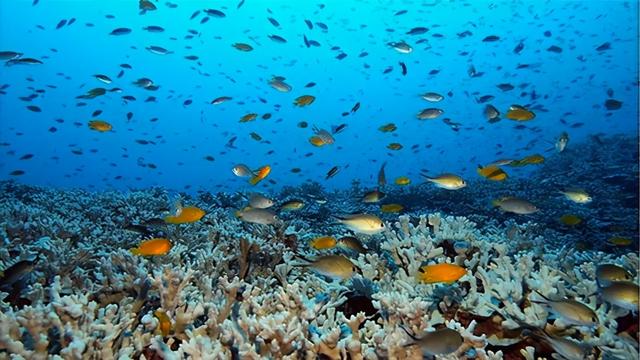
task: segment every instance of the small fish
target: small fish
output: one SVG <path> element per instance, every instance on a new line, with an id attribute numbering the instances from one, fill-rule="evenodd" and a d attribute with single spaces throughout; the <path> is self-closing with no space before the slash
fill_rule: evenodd
<path id="1" fill-rule="evenodd" d="M 401 212 L 404 208 L 405 207 L 400 204 L 397 204 L 394 203 L 390 204 L 385 204 L 380 207 L 381 212 L 386 213 L 396 213 Z"/>
<path id="2" fill-rule="evenodd" d="M 629 281 L 633 280 L 633 275 L 624 268 L 620 266 L 613 264 L 602 264 L 597 266 L 595 274 L 596 275 L 596 279 L 600 287 L 605 287 L 611 285 L 611 283 L 621 281 Z"/>
<path id="3" fill-rule="evenodd" d="M 264 179 L 269 175 L 271 171 L 271 167 L 268 165 L 266 165 L 254 171 L 253 172 L 254 176 L 249 179 L 249 183 L 254 186 Z"/>
<path id="4" fill-rule="evenodd" d="M 397 126 L 393 123 L 389 123 L 379 127 L 378 130 L 382 132 L 392 132 L 396 130 L 397 130 Z"/>
<path id="5" fill-rule="evenodd" d="M 609 99 L 607 100 L 606 100 L 604 105 L 607 110 L 617 110 L 621 108 L 623 103 L 620 101 L 613 99 Z"/>
<path id="6" fill-rule="evenodd" d="M 420 282 L 429 284 L 438 283 L 444 283 L 451 284 L 457 281 L 463 276 L 467 274 L 467 270 L 459 265 L 446 263 L 434 264 L 421 266 L 416 274 L 417 280 Z"/>
<path id="7" fill-rule="evenodd" d="M 387 148 L 391 150 L 398 151 L 396 150 L 401 150 L 403 147 L 403 145 L 399 143 L 391 143 L 387 145 Z"/>
<path id="8" fill-rule="evenodd" d="M 528 214 L 532 214 L 540 210 L 534 205 L 526 200 L 514 197 L 504 197 L 504 198 L 493 200 L 493 206 L 498 207 L 503 211 L 518 214 L 524 215 Z"/>
<path id="9" fill-rule="evenodd" d="M 165 255 L 171 250 L 172 246 L 171 242 L 165 238 L 154 238 L 149 240 L 143 241 L 138 247 L 130 249 L 131 254 L 138 256 L 160 256 Z"/>
<path id="10" fill-rule="evenodd" d="M 165 55 L 173 53 L 173 51 L 170 51 L 164 48 L 159 46 L 151 45 L 152 46 L 147 46 L 145 49 L 154 54 L 161 55 Z"/>
<path id="11" fill-rule="evenodd" d="M 328 171 L 325 177 L 325 180 L 327 180 L 333 177 L 338 173 L 339 169 L 339 167 L 338 166 L 334 166 Z"/>
<path id="12" fill-rule="evenodd" d="M 285 211 L 294 211 L 302 209 L 305 205 L 305 203 L 301 200 L 296 199 L 292 199 L 283 203 L 280 207 L 280 210 Z"/>
<path id="13" fill-rule="evenodd" d="M 367 203 L 376 203 L 382 200 L 386 195 L 378 190 L 375 190 L 368 192 L 363 196 L 362 201 L 362 202 Z"/>
<path id="14" fill-rule="evenodd" d="M 10 291 L 12 286 L 26 276 L 32 273 L 38 260 L 38 256 L 33 260 L 25 260 L 19 261 L 12 265 L 8 267 L 1 273 L 0 278 L 0 289 L 3 289 L 5 291 Z"/>
<path id="15" fill-rule="evenodd" d="M 385 170 L 386 164 L 386 160 L 381 166 L 379 171 L 378 174 L 378 185 L 379 187 L 383 187 L 387 183 L 386 179 Z"/>
<path id="16" fill-rule="evenodd" d="M 164 28 L 163 27 L 151 25 L 152 26 L 146 26 L 142 28 L 144 30 L 149 32 L 156 33 L 164 32 Z"/>
<path id="17" fill-rule="evenodd" d="M 11 51 L 0 51 L 0 60 L 12 60 L 20 58 L 23 54 L 23 53 Z"/>
<path id="18" fill-rule="evenodd" d="M 400 176 L 395 179 L 394 182 L 396 185 L 403 186 L 409 185 L 411 182 L 411 181 L 408 177 L 404 176 Z"/>
<path id="19" fill-rule="evenodd" d="M 269 225 L 278 223 L 279 221 L 278 217 L 271 211 L 267 209 L 257 209 L 249 207 L 235 212 L 235 216 L 242 221 L 252 223 L 264 225 Z"/>
<path id="20" fill-rule="evenodd" d="M 286 39 L 281 36 L 274 34 L 270 35 L 269 34 L 268 38 L 277 43 L 286 43 L 287 41 Z"/>
<path id="21" fill-rule="evenodd" d="M 357 112 L 361 105 L 360 102 L 358 102 L 355 104 L 354 105 L 350 111 L 352 113 L 353 113 Z"/>
<path id="22" fill-rule="evenodd" d="M 444 96 L 434 92 L 428 92 L 421 95 L 419 96 L 423 99 L 430 102 L 439 102 L 443 100 L 444 98 Z"/>
<path id="23" fill-rule="evenodd" d="M 412 341 L 404 345 L 405 347 L 414 346 L 418 346 L 421 350 L 423 358 L 434 358 L 437 356 L 450 354 L 456 352 L 460 348 L 464 341 L 461 335 L 455 330 L 448 328 L 444 328 L 429 332 L 428 332 L 419 338 L 411 334 L 403 327 L 402 327 L 409 336 L 411 337 Z"/>
<path id="24" fill-rule="evenodd" d="M 119 36 L 128 34 L 132 32 L 132 30 L 128 28 L 117 28 L 113 30 L 112 30 L 110 34 L 110 35 Z"/>
<path id="25" fill-rule="evenodd" d="M 399 62 L 399 64 L 401 68 L 401 72 L 403 76 L 406 76 L 407 74 L 407 67 L 405 63 L 403 62 Z"/>
<path id="26" fill-rule="evenodd" d="M 153 11 L 157 9 L 157 8 L 151 1 L 147 0 L 140 0 L 139 3 L 139 9 L 145 11 Z"/>
<path id="27" fill-rule="evenodd" d="M 421 120 L 430 119 L 434 119 L 443 114 L 445 112 L 441 109 L 435 108 L 427 108 L 422 110 L 417 114 L 417 118 Z"/>
<path id="28" fill-rule="evenodd" d="M 563 191 L 558 191 L 565 196 L 565 198 L 576 203 L 581 204 L 586 204 L 591 202 L 592 198 L 585 190 L 581 189 L 574 188 L 570 188 Z"/>
<path id="29" fill-rule="evenodd" d="M 253 48 L 251 45 L 244 43 L 234 43 L 232 46 L 238 50 L 245 52 L 249 52 L 253 50 Z"/>
<path id="30" fill-rule="evenodd" d="M 205 9 L 204 12 L 211 17 L 222 18 L 226 17 L 226 14 L 223 12 L 219 10 L 215 9 Z"/>
<path id="31" fill-rule="evenodd" d="M 554 301 L 549 299 L 540 293 L 536 293 L 545 299 L 542 301 L 538 301 L 530 299 L 531 302 L 544 305 L 552 312 L 557 316 L 561 317 L 564 321 L 571 325 L 588 326 L 596 326 L 599 322 L 597 315 L 591 308 L 580 302 L 573 300 L 566 299 Z"/>
<path id="32" fill-rule="evenodd" d="M 479 175 L 489 180 L 496 181 L 502 181 L 506 180 L 508 176 L 506 172 L 505 172 L 496 165 L 488 165 L 484 167 L 478 165 L 477 171 Z"/>
<path id="33" fill-rule="evenodd" d="M 500 112 L 493 105 L 489 104 L 487 104 L 484 108 L 484 115 L 487 120 L 488 120 L 490 124 L 496 123 L 496 122 L 500 121 Z"/>
<path id="34" fill-rule="evenodd" d="M 302 95 L 294 100 L 294 105 L 297 106 L 302 107 L 307 106 L 311 104 L 315 101 L 315 97 L 310 95 Z"/>
<path id="35" fill-rule="evenodd" d="M 211 101 L 211 104 L 216 105 L 218 105 L 230 100 L 232 100 L 232 98 L 227 96 L 223 96 L 216 98 Z"/>
<path id="36" fill-rule="evenodd" d="M 562 132 L 561 134 L 556 141 L 554 145 L 555 149 L 559 153 L 563 152 L 568 144 L 569 140 L 569 136 L 567 132 Z"/>
<path id="37" fill-rule="evenodd" d="M 257 118 L 258 114 L 256 113 L 248 113 L 241 117 L 240 121 L 241 123 L 253 121 Z"/>
<path id="38" fill-rule="evenodd" d="M 164 311 L 160 310 L 155 310 L 154 315 L 158 320 L 159 324 L 158 326 L 163 337 L 167 337 L 170 333 L 172 329 L 172 324 L 171 320 L 168 315 Z"/>
<path id="39" fill-rule="evenodd" d="M 609 244 L 616 246 L 628 246 L 632 244 L 632 240 L 628 238 L 617 236 L 609 238 L 608 241 Z"/>
<path id="40" fill-rule="evenodd" d="M 573 214 L 565 214 L 560 217 L 559 220 L 562 224 L 569 226 L 574 226 L 578 225 L 582 223 L 582 219 L 578 216 Z"/>
<path id="41" fill-rule="evenodd" d="M 325 255 L 317 258 L 301 266 L 306 266 L 310 268 L 318 274 L 337 280 L 345 280 L 351 278 L 359 269 L 347 258 L 341 255 Z"/>
<path id="42" fill-rule="evenodd" d="M 273 200 L 270 199 L 260 194 L 256 193 L 252 193 L 249 197 L 249 206 L 253 208 L 260 209 L 264 209 L 272 207 L 274 204 Z"/>
<path id="43" fill-rule="evenodd" d="M 640 287 L 632 281 L 618 281 L 617 282 L 613 282 L 608 286 L 602 289 L 601 290 L 602 298 L 607 302 L 611 304 L 637 313 L 639 310 L 639 299 Z"/>
<path id="44" fill-rule="evenodd" d="M 106 84 L 109 84 L 113 81 L 108 76 L 101 74 L 97 74 L 93 76 L 98 80 Z"/>
<path id="45" fill-rule="evenodd" d="M 403 54 L 407 54 L 411 53 L 413 49 L 410 45 L 403 41 L 399 41 L 401 42 L 391 42 L 387 44 L 395 50 Z"/>
<path id="46" fill-rule="evenodd" d="M 381 232 L 385 230 L 385 224 L 380 218 L 375 215 L 369 214 L 353 214 L 349 215 L 336 216 L 337 221 L 342 224 L 353 230 L 353 231 L 370 235 L 376 234 Z"/>
<path id="47" fill-rule="evenodd" d="M 316 250 L 322 250 L 331 249 L 335 247 L 337 243 L 337 241 L 334 237 L 328 236 L 321 236 L 323 237 L 319 237 L 315 238 L 309 242 L 309 246 L 312 248 Z"/>
<path id="48" fill-rule="evenodd" d="M 518 105 L 512 105 L 507 112 L 505 116 L 510 120 L 521 121 L 527 121 L 531 120 L 535 118 L 535 114 L 523 107 Z"/>
<path id="49" fill-rule="evenodd" d="M 487 36 L 481 41 L 486 42 L 494 42 L 500 40 L 500 37 L 495 35 L 491 35 Z"/>
<path id="50" fill-rule="evenodd" d="M 466 186 L 466 182 L 459 176 L 454 174 L 449 173 L 445 173 L 434 177 L 429 177 L 423 174 L 422 176 L 428 181 L 434 183 L 438 187 L 449 190 L 458 190 L 463 188 Z"/>
<path id="51" fill-rule="evenodd" d="M 420 35 L 426 33 L 429 29 L 425 27 L 414 27 L 405 34 L 410 35 Z"/>
<path id="52" fill-rule="evenodd" d="M 361 241 L 355 237 L 351 236 L 344 236 L 337 240 L 337 245 L 339 248 L 351 250 L 363 254 L 367 252 L 367 249 L 363 245 Z"/>
<path id="53" fill-rule="evenodd" d="M 205 211 L 197 207 L 192 206 L 186 207 L 178 206 L 176 211 L 174 215 L 165 216 L 164 221 L 169 224 L 180 224 L 191 223 L 196 222 L 206 215 Z"/>
<path id="54" fill-rule="evenodd" d="M 109 123 L 105 121 L 99 120 L 91 120 L 93 121 L 89 121 L 88 126 L 91 129 L 100 132 L 104 132 L 111 131 L 113 126 Z"/>
<path id="55" fill-rule="evenodd" d="M 269 85 L 275 89 L 281 92 L 289 92 L 293 89 L 292 88 L 291 86 L 284 82 L 285 78 L 280 76 L 275 76 L 269 81 Z"/>

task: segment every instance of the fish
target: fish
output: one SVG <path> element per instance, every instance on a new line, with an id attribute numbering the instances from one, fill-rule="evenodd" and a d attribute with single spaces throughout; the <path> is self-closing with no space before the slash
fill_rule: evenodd
<path id="1" fill-rule="evenodd" d="M 609 238 L 608 241 L 608 243 L 615 246 L 628 246 L 632 244 L 632 240 L 628 238 L 617 236 Z"/>
<path id="2" fill-rule="evenodd" d="M 389 123 L 384 125 L 383 125 L 378 128 L 380 132 L 394 132 L 396 129 L 397 131 L 397 126 L 393 123 Z"/>
<path id="3" fill-rule="evenodd" d="M 122 28 L 117 28 L 111 31 L 110 35 L 119 36 L 129 34 L 133 31 L 129 28 L 124 28 L 124 27 Z"/>
<path id="4" fill-rule="evenodd" d="M 111 131 L 113 127 L 112 126 L 111 124 L 105 121 L 99 120 L 92 120 L 88 122 L 88 127 L 93 130 L 100 132 L 106 132 Z"/>
<path id="5" fill-rule="evenodd" d="M 420 35 L 426 33 L 429 29 L 425 27 L 415 27 L 406 32 L 407 35 Z"/>
<path id="6" fill-rule="evenodd" d="M 478 164 L 477 170 L 478 174 L 483 177 L 489 180 L 496 181 L 502 181 L 506 180 L 508 176 L 506 172 L 505 172 L 496 165 L 488 165 L 484 167 Z"/>
<path id="7" fill-rule="evenodd" d="M 228 96 L 221 96 L 216 98 L 211 101 L 211 104 L 216 105 L 217 105 L 221 104 L 230 100 L 232 100 L 232 98 Z"/>
<path id="8" fill-rule="evenodd" d="M 319 237 L 315 238 L 309 242 L 309 246 L 312 248 L 316 250 L 322 250 L 331 249 L 335 247 L 337 243 L 337 241 L 334 237 L 328 236 L 321 236 L 323 237 Z"/>
<path id="9" fill-rule="evenodd" d="M 25 277 L 32 273 L 37 263 L 39 255 L 33 260 L 23 260 L 19 261 L 8 267 L 1 273 L 0 278 L 0 289 L 6 291 L 10 291 L 13 285 L 18 282 Z"/>
<path id="10" fill-rule="evenodd" d="M 164 218 L 165 223 L 172 224 L 180 224 L 191 223 L 196 222 L 206 215 L 205 211 L 197 207 L 191 206 L 187 207 L 177 206 L 177 209 L 174 215 L 169 215 Z"/>
<path id="11" fill-rule="evenodd" d="M 280 206 L 280 210 L 283 211 L 294 211 L 302 209 L 305 205 L 304 201 L 296 199 L 292 199 L 285 202 Z"/>
<path id="12" fill-rule="evenodd" d="M 604 104 L 606 109 L 609 110 L 617 110 L 621 108 L 623 103 L 620 101 L 613 99 L 607 99 Z"/>
<path id="13" fill-rule="evenodd" d="M 574 214 L 566 214 L 561 216 L 558 220 L 563 224 L 569 226 L 575 226 L 581 223 L 582 223 L 582 219 L 578 216 Z"/>
<path id="14" fill-rule="evenodd" d="M 241 117 L 240 121 L 241 123 L 253 121 L 258 117 L 258 114 L 256 113 L 248 113 Z"/>
<path id="15" fill-rule="evenodd" d="M 170 51 L 164 48 L 159 46 L 151 45 L 152 46 L 147 46 L 145 49 L 154 54 L 161 55 L 165 55 L 173 53 L 173 51 Z"/>
<path id="16" fill-rule="evenodd" d="M 142 256 L 162 256 L 167 254 L 171 249 L 172 245 L 169 239 L 163 238 L 154 238 L 147 240 L 143 241 L 138 247 L 130 249 L 131 255 Z"/>
<path id="17" fill-rule="evenodd" d="M 211 17 L 222 18 L 226 17 L 226 14 L 223 12 L 219 10 L 215 9 L 205 9 L 204 12 Z"/>
<path id="18" fill-rule="evenodd" d="M 585 190 L 576 188 L 570 188 L 563 191 L 558 191 L 565 196 L 565 198 L 576 203 L 581 204 L 586 204 L 591 202 L 592 198 Z"/>
<path id="19" fill-rule="evenodd" d="M 592 347 L 586 344 L 562 337 L 554 336 L 547 334 L 544 330 L 536 329 L 533 335 L 549 345 L 557 355 L 552 355 L 555 357 L 570 360 L 580 360 L 587 359 L 590 353 L 592 353 Z M 527 325 L 528 328 L 521 333 L 525 336 L 529 331 L 530 326 Z"/>
<path id="20" fill-rule="evenodd" d="M 273 200 L 270 199 L 258 193 L 252 193 L 249 197 L 249 206 L 253 208 L 262 209 L 271 208 L 274 204 Z"/>
<path id="21" fill-rule="evenodd" d="M 286 43 L 287 41 L 286 39 L 281 36 L 274 34 L 270 35 L 269 34 L 268 38 L 277 43 Z"/>
<path id="22" fill-rule="evenodd" d="M 93 76 L 98 80 L 106 84 L 110 84 L 112 81 L 112 79 L 105 75 L 101 74 L 97 74 Z"/>
<path id="23" fill-rule="evenodd" d="M 325 180 L 327 180 L 333 177 L 338 173 L 339 169 L 339 167 L 338 166 L 334 166 L 328 171 L 325 177 Z"/>
<path id="24" fill-rule="evenodd" d="M 44 63 L 40 60 L 32 58 L 15 58 L 7 61 L 5 63 L 6 66 L 19 65 L 37 65 L 42 64 Z"/>
<path id="25" fill-rule="evenodd" d="M 351 108 L 350 112 L 353 113 L 357 112 L 361 105 L 360 102 L 357 102 L 357 103 L 353 105 L 352 110 Z"/>
<path id="26" fill-rule="evenodd" d="M 437 283 L 444 283 L 451 284 L 457 281 L 463 276 L 467 274 L 467 270 L 459 265 L 446 263 L 437 264 L 424 265 L 419 268 L 416 277 L 419 282 L 430 284 Z"/>
<path id="27" fill-rule="evenodd" d="M 302 266 L 308 267 L 318 274 L 337 280 L 345 280 L 351 278 L 354 274 L 360 270 L 347 258 L 341 255 L 325 255 L 314 259 L 303 265 Z"/>
<path id="28" fill-rule="evenodd" d="M 271 87 L 272 87 L 278 91 L 283 92 L 290 92 L 293 88 L 288 84 L 284 82 L 285 78 L 280 76 L 275 76 L 268 82 Z"/>
<path id="29" fill-rule="evenodd" d="M 404 345 L 405 347 L 418 346 L 421 350 L 423 357 L 428 358 L 454 353 L 460 348 L 464 341 L 463 337 L 455 330 L 446 327 L 444 328 L 428 332 L 420 337 L 417 337 L 409 333 L 403 326 L 400 327 L 411 337 L 412 341 Z"/>
<path id="30" fill-rule="evenodd" d="M 429 119 L 434 119 L 443 114 L 444 110 L 436 108 L 427 108 L 422 110 L 416 115 L 418 119 L 422 120 Z"/>
<path id="31" fill-rule="evenodd" d="M 275 224 L 279 222 L 279 220 L 275 213 L 267 209 L 259 209 L 248 207 L 244 208 L 235 212 L 235 216 L 242 221 L 245 222 L 264 225 L 268 225 Z"/>
<path id="32" fill-rule="evenodd" d="M 411 181 L 408 177 L 404 176 L 400 176 L 395 179 L 394 182 L 396 185 L 403 186 L 409 185 L 411 182 Z"/>
<path id="33" fill-rule="evenodd" d="M 403 54 L 407 54 L 412 53 L 413 49 L 410 45 L 403 41 L 399 41 L 401 42 L 392 42 L 388 43 L 389 46 L 398 52 L 402 53 Z"/>
<path id="34" fill-rule="evenodd" d="M 555 148 L 558 153 L 562 153 L 566 148 L 568 144 L 569 140 L 569 136 L 567 132 L 562 132 L 558 138 L 557 139 L 554 145 Z"/>
<path id="35" fill-rule="evenodd" d="M 598 325 L 599 321 L 598 317 L 594 310 L 579 301 L 567 299 L 559 300 L 551 300 L 538 292 L 535 292 L 543 298 L 542 301 L 530 299 L 530 302 L 543 305 L 550 311 L 570 325 L 589 326 L 594 326 Z"/>
<path id="36" fill-rule="evenodd" d="M 367 203 L 376 203 L 383 199 L 386 195 L 378 190 L 375 190 L 368 192 L 363 196 L 362 201 L 362 202 Z"/>
<path id="37" fill-rule="evenodd" d="M 148 26 L 146 26 L 142 28 L 144 30 L 149 32 L 156 33 L 164 32 L 165 29 L 163 27 L 152 25 Z"/>
<path id="38" fill-rule="evenodd" d="M 405 63 L 403 62 L 399 62 L 399 64 L 401 68 L 401 72 L 403 76 L 407 75 L 407 67 Z"/>
<path id="39" fill-rule="evenodd" d="M 512 197 L 504 197 L 492 201 L 493 207 L 499 207 L 502 211 L 507 212 L 523 215 L 532 214 L 540 210 L 534 205 L 528 201 L 520 198 Z"/>
<path id="40" fill-rule="evenodd" d="M 24 55 L 23 53 L 12 51 L 0 51 L 0 60 L 12 60 L 17 59 Z"/>
<path id="41" fill-rule="evenodd" d="M 387 145 L 387 148 L 391 150 L 398 151 L 396 150 L 401 150 L 403 147 L 403 145 L 399 143 L 391 143 Z"/>
<path id="42" fill-rule="evenodd" d="M 511 105 L 511 106 L 505 115 L 507 119 L 518 121 L 527 121 L 531 120 L 535 118 L 535 114 L 534 113 L 519 105 Z"/>
<path id="43" fill-rule="evenodd" d="M 238 50 L 245 52 L 249 52 L 253 50 L 253 48 L 251 45 L 244 43 L 235 43 L 231 45 Z"/>
<path id="44" fill-rule="evenodd" d="M 139 3 L 139 9 L 145 11 L 152 11 L 157 9 L 157 8 L 151 1 L 147 0 L 140 0 Z"/>
<path id="45" fill-rule="evenodd" d="M 400 204 L 390 203 L 392 204 L 387 204 L 381 205 L 380 210 L 381 212 L 386 213 L 396 213 L 400 212 L 405 208 Z"/>
<path id="46" fill-rule="evenodd" d="M 359 253 L 363 253 L 361 254 L 367 253 L 367 250 L 359 239 L 353 236 L 345 236 L 337 239 L 337 247 L 344 249 L 353 251 Z"/>
<path id="47" fill-rule="evenodd" d="M 639 310 L 639 299 L 640 287 L 632 281 L 616 281 L 601 289 L 601 293 L 603 300 L 610 304 L 614 305 L 627 310 L 633 311 L 637 313 Z"/>
<path id="48" fill-rule="evenodd" d="M 361 213 L 359 214 L 353 214 L 347 215 L 335 216 L 336 220 L 343 225 L 356 232 L 371 235 L 378 234 L 386 229 L 384 222 L 380 218 L 375 215 L 371 214 L 365 214 Z"/>
<path id="49" fill-rule="evenodd" d="M 254 176 L 249 179 L 249 183 L 254 186 L 264 179 L 269 175 L 271 171 L 271 167 L 268 165 L 266 165 L 254 171 Z"/>
<path id="50" fill-rule="evenodd" d="M 307 106 L 311 104 L 315 101 L 315 97 L 310 95 L 302 95 L 294 100 L 294 105 L 297 106 L 302 107 Z"/>
<path id="51" fill-rule="evenodd" d="M 466 186 L 466 182 L 459 176 L 454 174 L 448 173 L 444 173 L 434 177 L 430 177 L 424 174 L 421 175 L 428 181 L 434 183 L 438 187 L 449 190 L 458 190 L 463 188 Z"/>
<path id="52" fill-rule="evenodd" d="M 439 102 L 443 100 L 444 98 L 444 96 L 434 92 L 426 92 L 428 93 L 421 94 L 420 97 L 425 100 L 431 102 Z"/>
<path id="53" fill-rule="evenodd" d="M 158 319 L 159 325 L 158 323 L 158 327 L 163 337 L 167 337 L 170 333 L 172 329 L 172 324 L 171 320 L 167 314 L 162 310 L 157 310 L 154 312 L 154 316 Z"/>
<path id="54" fill-rule="evenodd" d="M 381 166 L 379 171 L 378 174 L 378 186 L 381 187 L 385 186 L 387 182 L 386 180 L 385 169 L 387 162 L 386 164 L 386 160 Z"/>
<path id="55" fill-rule="evenodd" d="M 610 285 L 614 282 L 625 281 L 629 281 L 633 280 L 633 275 L 623 267 L 613 264 L 601 264 L 596 267 L 595 276 L 599 286 L 601 287 L 605 287 Z"/>

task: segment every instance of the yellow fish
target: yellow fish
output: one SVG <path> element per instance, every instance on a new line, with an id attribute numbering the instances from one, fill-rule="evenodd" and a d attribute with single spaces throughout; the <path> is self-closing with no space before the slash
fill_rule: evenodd
<path id="1" fill-rule="evenodd" d="M 394 182 L 396 185 L 405 186 L 410 184 L 411 182 L 411 181 L 408 177 L 402 176 L 395 178 Z"/>
<path id="2" fill-rule="evenodd" d="M 163 238 L 155 238 L 148 240 L 144 241 L 136 248 L 129 249 L 133 255 L 142 256 L 161 256 L 167 254 L 171 250 L 172 246 L 171 242 L 167 239 Z"/>
<path id="3" fill-rule="evenodd" d="M 192 223 L 200 220 L 206 213 L 205 211 L 196 207 L 179 207 L 175 215 L 166 216 L 164 220 L 166 223 L 175 224 Z"/>
<path id="4" fill-rule="evenodd" d="M 447 173 L 434 177 L 429 177 L 423 174 L 422 176 L 428 181 L 432 182 L 438 187 L 443 188 L 449 190 L 456 190 L 466 187 L 466 182 L 462 178 L 454 174 Z"/>
<path id="5" fill-rule="evenodd" d="M 608 240 L 609 243 L 616 246 L 628 246 L 632 244 L 632 240 L 628 238 L 616 236 L 617 237 L 613 237 Z"/>
<path id="6" fill-rule="evenodd" d="M 322 250 L 334 248 L 337 244 L 337 240 L 333 237 L 329 236 L 322 236 L 324 237 L 319 237 L 314 239 L 310 241 L 309 246 L 314 249 L 318 250 Z"/>
<path id="7" fill-rule="evenodd" d="M 315 101 L 315 97 L 310 95 L 304 95 L 299 97 L 294 100 L 294 105 L 301 107 L 306 106 L 311 104 Z"/>
<path id="8" fill-rule="evenodd" d="M 101 132 L 105 132 L 110 131 L 112 130 L 112 126 L 110 123 L 100 120 L 91 120 L 93 121 L 89 121 L 88 125 L 90 129 Z"/>
<path id="9" fill-rule="evenodd" d="M 387 148 L 391 150 L 401 150 L 403 147 L 403 145 L 399 143 L 392 143 L 388 145 L 387 144 Z"/>
<path id="10" fill-rule="evenodd" d="M 490 165 L 483 167 L 478 165 L 477 171 L 479 175 L 489 180 L 496 181 L 501 181 L 506 180 L 508 176 L 506 172 L 505 172 L 496 165 Z"/>
<path id="11" fill-rule="evenodd" d="M 392 132 L 396 130 L 397 130 L 397 126 L 393 123 L 389 123 L 379 127 L 379 131 L 384 132 Z"/>
<path id="12" fill-rule="evenodd" d="M 258 114 L 254 113 L 250 113 L 241 117 L 240 122 L 249 122 L 254 120 L 257 118 Z"/>
<path id="13" fill-rule="evenodd" d="M 172 325 L 171 320 L 165 312 L 161 310 L 157 310 L 154 312 L 154 316 L 158 319 L 159 323 L 159 328 L 163 337 L 164 337 L 168 336 L 171 331 L 171 329 Z"/>
<path id="14" fill-rule="evenodd" d="M 420 267 L 416 276 L 418 281 L 429 284 L 436 283 L 445 283 L 450 284 L 458 280 L 467 273 L 465 268 L 454 264 L 443 263 L 441 264 L 425 265 Z"/>
<path id="15" fill-rule="evenodd" d="M 519 121 L 526 121 L 531 120 L 535 118 L 535 114 L 532 112 L 521 106 L 517 105 L 512 105 L 507 112 L 506 115 L 507 118 L 512 120 Z"/>
<path id="16" fill-rule="evenodd" d="M 402 205 L 398 204 L 385 204 L 381 206 L 381 211 L 385 213 L 394 213 L 401 212 L 404 208 Z"/>
<path id="17" fill-rule="evenodd" d="M 583 221 L 582 220 L 581 218 L 573 214 L 564 214 L 566 215 L 562 215 L 559 219 L 562 224 L 569 226 L 574 226 L 579 224 Z"/>
<path id="18" fill-rule="evenodd" d="M 266 165 L 255 171 L 255 176 L 253 176 L 249 181 L 250 185 L 255 185 L 261 181 L 268 176 L 271 171 L 271 167 L 268 165 Z"/>
<path id="19" fill-rule="evenodd" d="M 327 145 L 327 144 L 321 137 L 317 136 L 314 135 L 309 138 L 309 142 L 313 145 L 317 147 L 321 147 L 322 146 Z"/>
<path id="20" fill-rule="evenodd" d="M 581 189 L 568 189 L 564 191 L 560 191 L 560 193 L 564 195 L 567 199 L 572 201 L 576 203 L 583 204 L 590 203 L 592 200 L 591 196 L 585 191 Z"/>

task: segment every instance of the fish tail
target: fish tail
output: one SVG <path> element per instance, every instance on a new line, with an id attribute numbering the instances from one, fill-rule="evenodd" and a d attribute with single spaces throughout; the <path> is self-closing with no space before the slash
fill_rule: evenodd
<path id="1" fill-rule="evenodd" d="M 495 199 L 491 201 L 492 206 L 495 207 L 499 207 L 500 205 L 501 200 L 499 199 Z"/>
<path id="2" fill-rule="evenodd" d="M 141 253 L 139 249 L 140 248 L 132 248 L 129 250 L 131 254 L 137 256 L 141 255 Z"/>
<path id="3" fill-rule="evenodd" d="M 250 184 L 255 186 L 261 179 L 257 176 L 253 176 L 249 181 Z"/>

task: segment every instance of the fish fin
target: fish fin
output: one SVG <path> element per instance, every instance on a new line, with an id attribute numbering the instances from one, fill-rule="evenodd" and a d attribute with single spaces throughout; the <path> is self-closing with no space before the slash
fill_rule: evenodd
<path id="1" fill-rule="evenodd" d="M 533 292 L 534 292 L 540 296 L 547 302 L 551 301 L 550 299 L 542 294 L 538 291 L 537 290 L 533 290 Z M 544 302 L 538 301 L 529 299 L 530 302 L 539 303 L 546 303 Z"/>
<path id="2" fill-rule="evenodd" d="M 495 207 L 499 207 L 500 205 L 500 203 L 501 199 L 493 199 L 491 202 L 492 206 Z"/>

